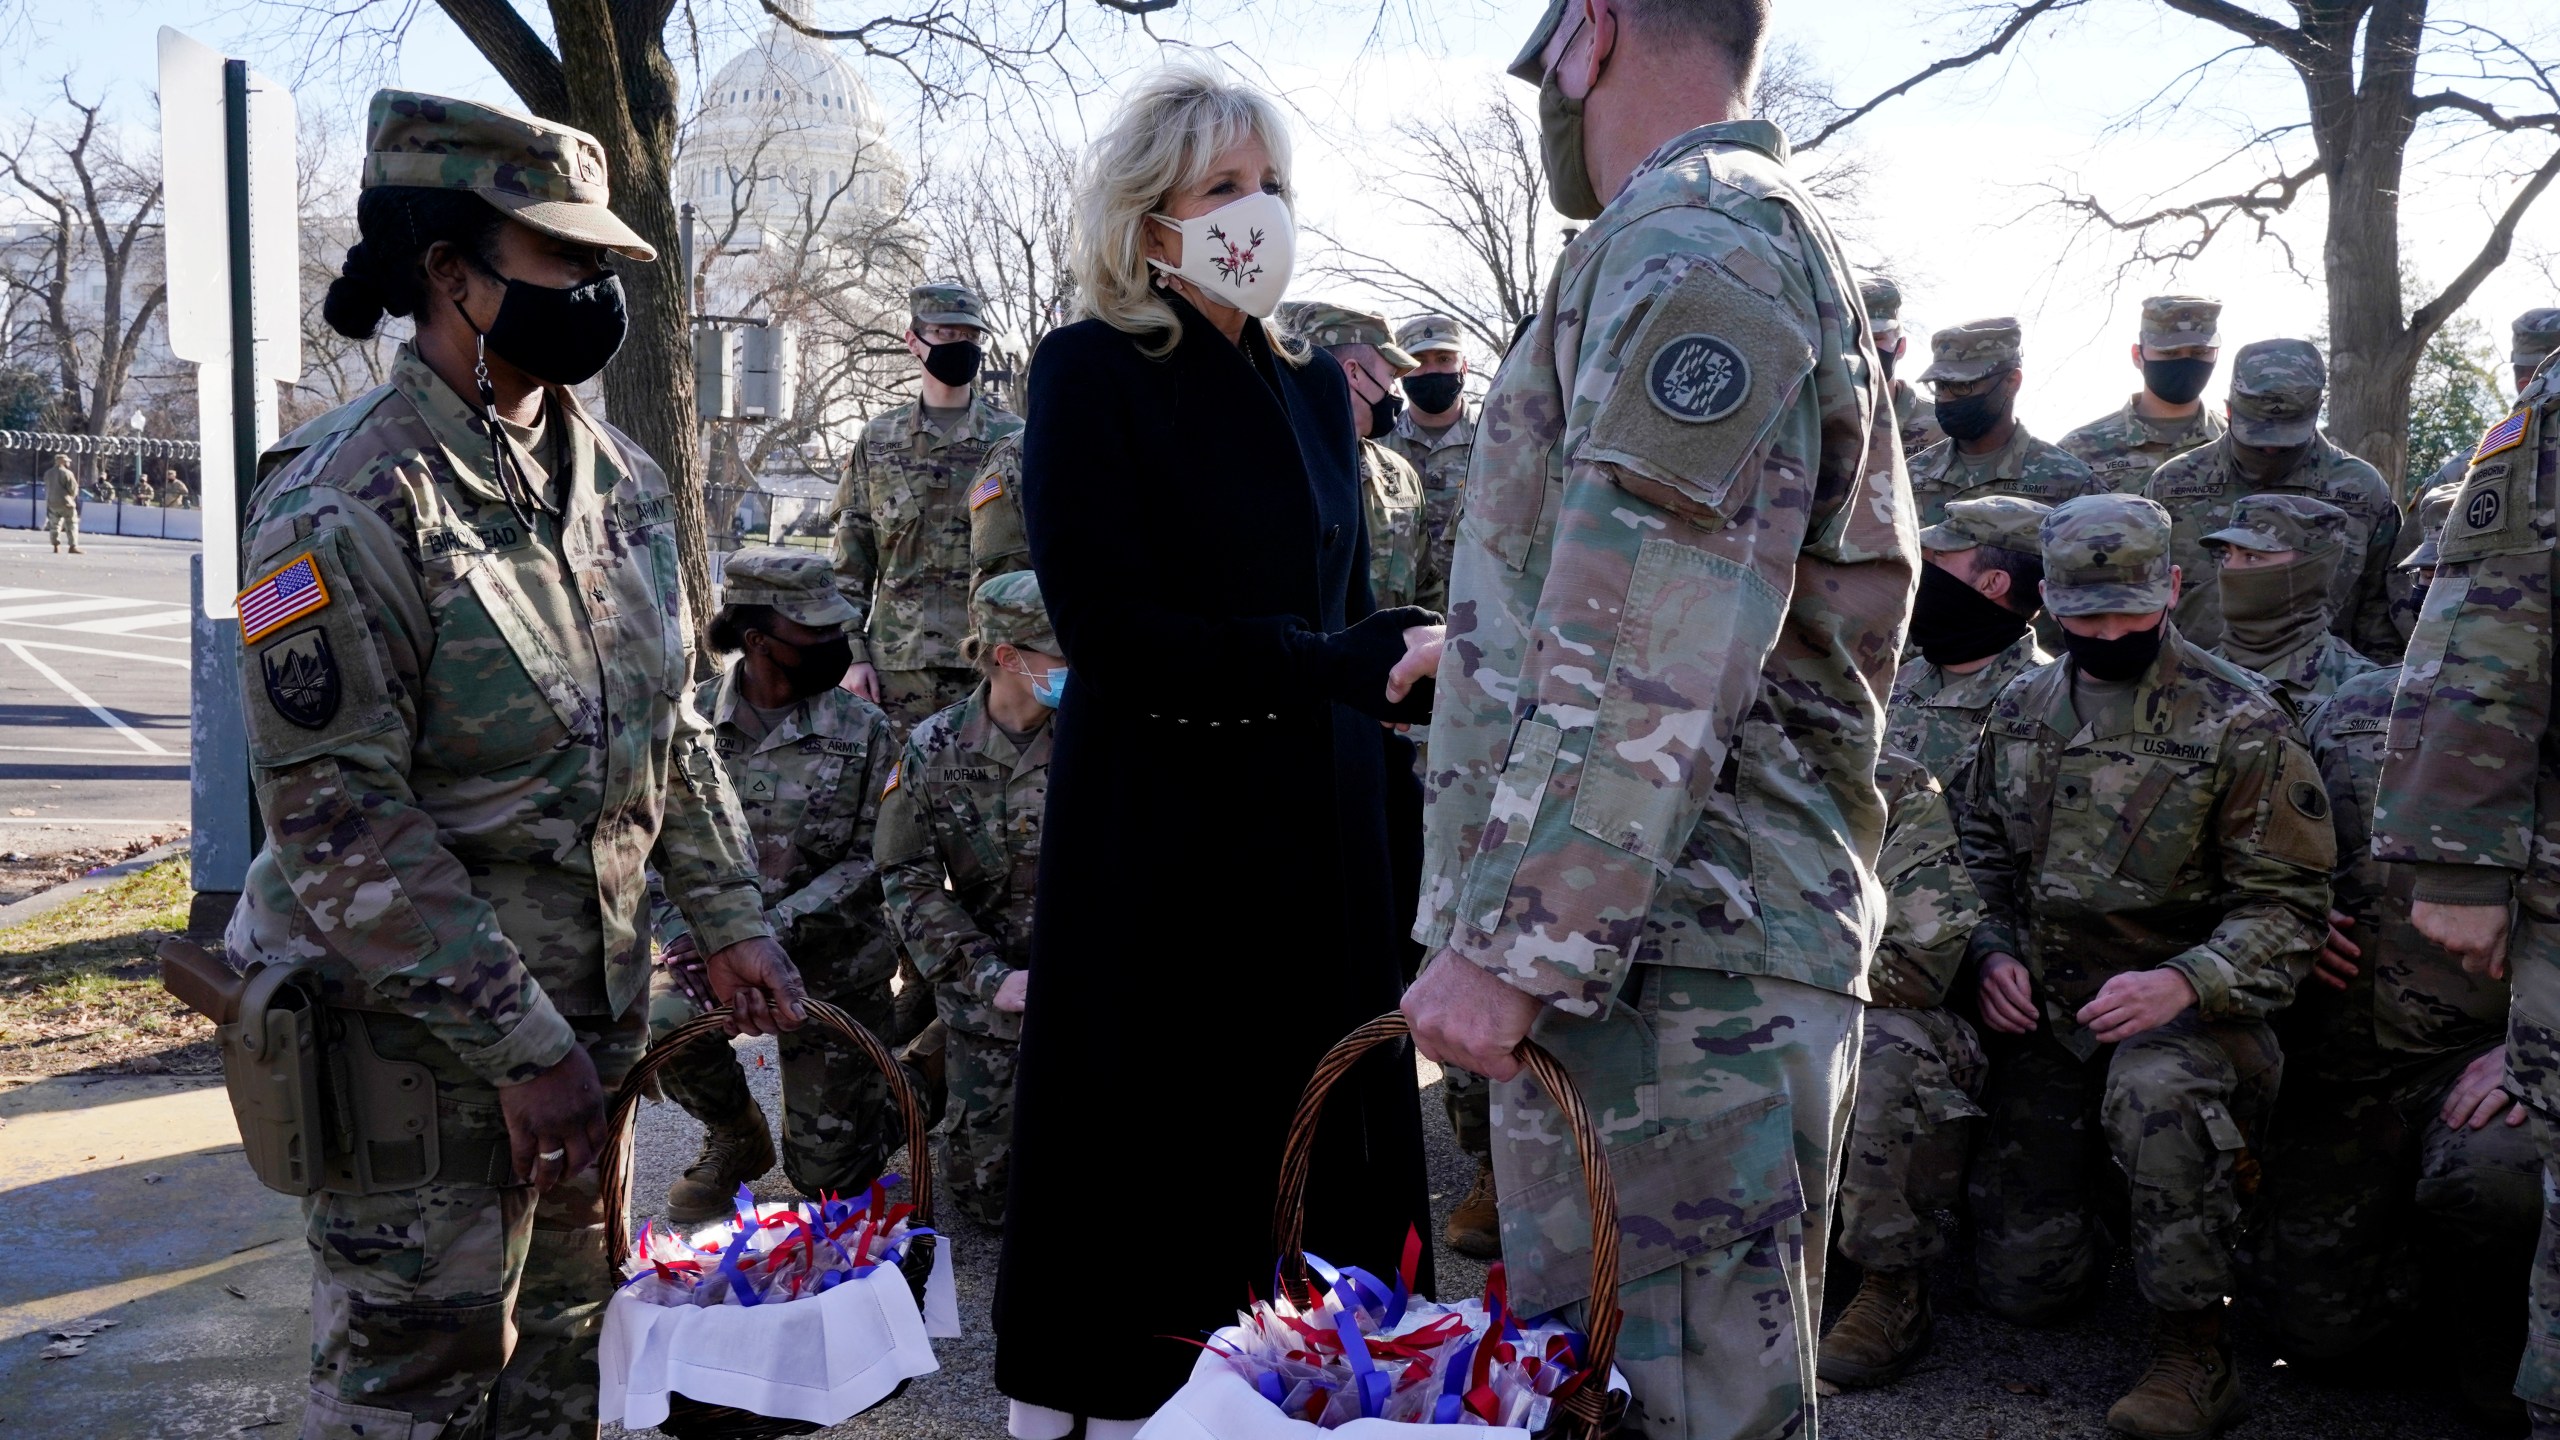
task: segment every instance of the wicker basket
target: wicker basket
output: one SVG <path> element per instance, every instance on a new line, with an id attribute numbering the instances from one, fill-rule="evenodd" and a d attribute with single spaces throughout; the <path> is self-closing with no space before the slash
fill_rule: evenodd
<path id="1" fill-rule="evenodd" d="M 1584 1373 L 1558 1394 L 1541 1440 L 1600 1440 L 1618 1431 L 1625 1407 L 1608 1383 L 1622 1320 L 1617 1294 L 1619 1235 L 1616 1194 L 1604 1144 L 1577 1091 L 1560 1063 L 1534 1041 L 1523 1040 L 1515 1053 L 1531 1077 L 1554 1100 L 1574 1138 L 1586 1181 L 1593 1231 L 1592 1277 Z M 1274 1225 L 1284 1275 L 1297 1286 L 1306 1282 L 1303 1254 L 1304 1200 L 1318 1124 L 1332 1087 L 1375 1047 L 1410 1037 L 1404 1015 L 1391 1012 L 1359 1027 L 1327 1052 L 1308 1082 L 1292 1122 L 1281 1171 Z"/>
<path id="2" fill-rule="evenodd" d="M 725 1036 L 730 1009 L 722 1008 L 703 1013 L 654 1042 L 618 1087 L 608 1115 L 609 1139 L 600 1166 L 609 1261 L 616 1284 L 630 1245 L 630 1194 L 633 1126 L 639 1104 L 654 1089 L 657 1075 L 683 1047 L 708 1036 Z M 888 1082 L 909 1145 L 908 1183 L 917 1227 L 931 1227 L 934 1207 L 933 1182 L 925 1119 L 904 1068 L 878 1038 L 834 1004 L 814 999 L 805 1002 L 809 1021 L 831 1031 L 870 1060 Z M 774 1437 L 814 1433 L 823 1427 L 808 1422 L 766 1417 L 732 1407 L 707 1404 L 677 1394 L 671 1402 L 671 1416 L 658 1428 L 679 1440 L 770 1440 Z M 907 1247 L 899 1267 L 920 1307 L 923 1303 L 939 1237 L 918 1235 Z M 907 1388 L 904 1381 L 885 1399 L 893 1399 Z"/>

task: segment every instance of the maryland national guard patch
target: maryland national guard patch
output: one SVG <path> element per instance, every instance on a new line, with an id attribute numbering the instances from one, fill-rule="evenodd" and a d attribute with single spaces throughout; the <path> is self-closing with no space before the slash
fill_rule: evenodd
<path id="1" fill-rule="evenodd" d="M 1656 351 L 1646 371 L 1647 393 L 1657 407 L 1676 420 L 1692 424 L 1720 421 L 1739 409 L 1749 397 L 1752 382 L 1751 365 L 1740 351 L 1718 336 L 1692 332 L 1671 340 Z"/>
<path id="2" fill-rule="evenodd" d="M 302 729 L 317 730 L 326 726 L 338 713 L 343 692 L 337 660 L 324 630 L 313 627 L 266 647 L 258 656 L 265 691 L 279 716 Z"/>

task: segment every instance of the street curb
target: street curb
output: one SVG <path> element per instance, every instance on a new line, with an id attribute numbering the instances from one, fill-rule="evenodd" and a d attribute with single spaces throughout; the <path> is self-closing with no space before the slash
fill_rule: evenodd
<path id="1" fill-rule="evenodd" d="M 104 888 L 118 880 L 189 851 L 192 838 L 182 838 L 84 876 L 79 877 L 0 908 L 0 931 L 34 920 L 80 897 Z"/>

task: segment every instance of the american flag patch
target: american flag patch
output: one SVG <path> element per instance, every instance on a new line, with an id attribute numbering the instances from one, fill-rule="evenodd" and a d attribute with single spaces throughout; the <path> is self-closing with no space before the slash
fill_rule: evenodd
<path id="1" fill-rule="evenodd" d="M 2529 412 L 2520 410 L 2489 429 L 2482 438 L 2472 457 L 2473 464 L 2522 444 Z"/>
<path id="2" fill-rule="evenodd" d="M 1004 494 L 1001 474 L 991 472 L 980 479 L 969 494 L 969 507 L 973 511 Z"/>
<path id="3" fill-rule="evenodd" d="M 307 552 L 237 595 L 238 616 L 244 643 L 251 643 L 280 627 L 327 606 L 331 601 L 312 554 Z"/>
<path id="4" fill-rule="evenodd" d="M 901 765 L 893 764 L 889 772 L 883 788 L 883 798 L 898 788 L 901 780 Z"/>

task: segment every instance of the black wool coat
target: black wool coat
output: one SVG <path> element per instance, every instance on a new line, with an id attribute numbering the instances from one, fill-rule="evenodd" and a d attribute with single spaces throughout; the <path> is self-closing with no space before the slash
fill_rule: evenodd
<path id="1" fill-rule="evenodd" d="M 1285 1134 L 1303 1085 L 1330 1044 L 1398 1003 L 1407 914 L 1396 914 L 1388 852 L 1382 660 L 1353 658 L 1340 632 L 1372 611 L 1360 478 L 1343 371 L 1321 352 L 1294 368 L 1263 350 L 1256 326 L 1240 348 L 1177 299 L 1184 335 L 1170 356 L 1149 360 L 1129 335 L 1091 319 L 1047 335 L 1030 366 L 1021 484 L 1032 559 L 1072 674 L 1057 718 L 1015 1102 L 1010 1201 L 995 1309 L 998 1387 L 1012 1399 L 1116 1420 L 1146 1417 L 1188 1376 L 1201 1340 L 1273 1284 L 1272 1211 Z M 1391 1273 L 1409 1229 L 1430 1230 L 1413 1056 L 1400 1045 L 1353 1072 L 1335 1092 L 1314 1159 L 1306 1247 L 1331 1261 Z M 1428 688 L 1389 718 L 1428 718 Z"/>

